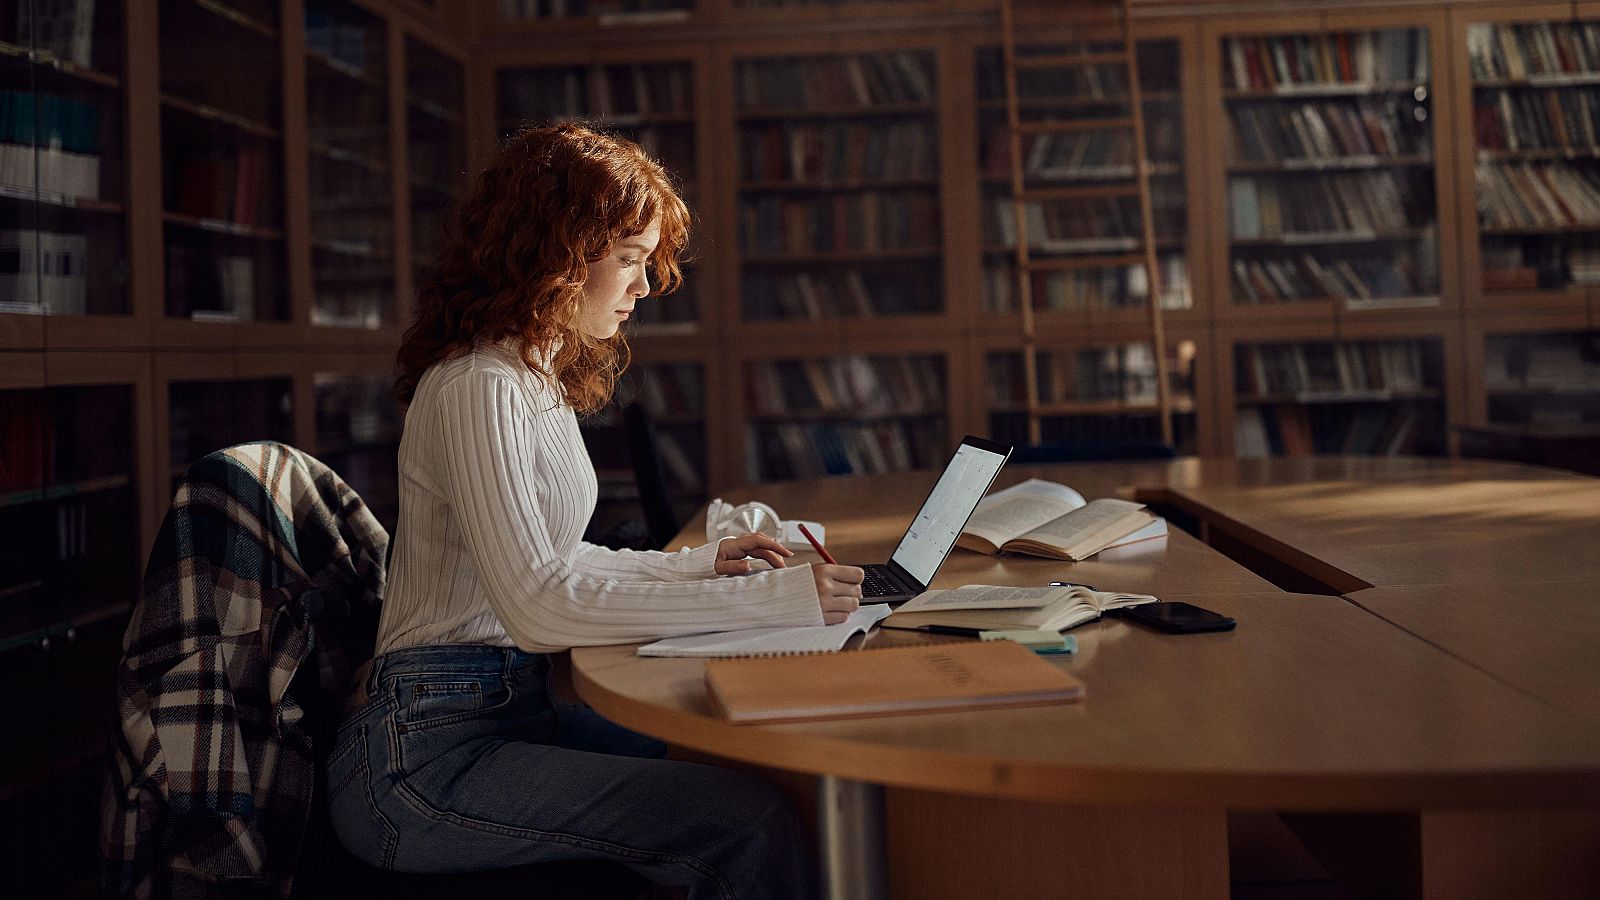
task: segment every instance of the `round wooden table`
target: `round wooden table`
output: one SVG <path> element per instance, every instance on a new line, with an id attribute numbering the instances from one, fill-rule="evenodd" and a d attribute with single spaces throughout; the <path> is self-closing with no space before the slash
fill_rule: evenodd
<path id="1" fill-rule="evenodd" d="M 1535 827 L 1550 846 L 1600 837 L 1600 719 L 1563 710 L 1339 597 L 1284 592 L 1181 530 L 1162 541 L 1130 546 L 1081 564 L 954 552 L 935 582 L 938 587 L 965 583 L 1040 584 L 1058 578 L 1188 600 L 1238 619 L 1235 632 L 1170 637 L 1112 619 L 1079 627 L 1079 654 L 1056 661 L 1087 683 L 1088 697 L 1078 704 L 759 726 L 732 726 L 717 719 L 706 694 L 701 660 L 638 659 L 630 646 L 573 650 L 574 683 L 584 700 L 616 722 L 680 746 L 765 767 L 820 776 L 825 873 L 833 896 L 871 896 L 881 889 L 883 863 L 892 895 L 908 897 L 1005 896 L 1060 889 L 1065 875 L 1051 860 L 1070 855 L 1073 892 L 1097 884 L 1104 895 L 1221 897 L 1227 894 L 1227 810 L 1404 811 L 1417 822 L 1420 877 L 1430 895 L 1473 882 L 1503 836 Z M 934 475 L 923 473 L 762 486 L 759 495 L 782 513 L 824 521 L 830 550 L 841 562 L 885 560 Z M 1130 485 L 1186 485 L 1189 501 L 1202 494 L 1193 466 L 1149 463 L 1138 466 L 1071 466 L 1047 473 L 1091 496 L 1129 492 Z M 1541 856 L 1501 850 L 1523 886 L 1560 875 Z M 938 637 L 879 630 L 855 643 L 878 647 Z M 873 844 L 881 801 L 887 849 Z M 1418 475 L 1399 478 L 1396 490 L 1413 490 Z M 683 537 L 703 535 L 703 524 L 690 523 Z M 1008 471 L 1005 482 L 1037 473 Z"/>

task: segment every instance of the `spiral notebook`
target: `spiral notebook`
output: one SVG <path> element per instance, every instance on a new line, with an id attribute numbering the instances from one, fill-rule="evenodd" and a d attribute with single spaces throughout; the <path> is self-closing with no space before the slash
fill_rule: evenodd
<path id="1" fill-rule="evenodd" d="M 830 626 L 763 628 L 673 637 L 639 647 L 636 655 L 643 657 L 730 657 L 775 656 L 833 652 L 841 650 L 850 637 L 857 633 L 865 633 L 890 613 L 888 604 L 872 604 L 860 608 L 849 616 L 845 622 Z"/>

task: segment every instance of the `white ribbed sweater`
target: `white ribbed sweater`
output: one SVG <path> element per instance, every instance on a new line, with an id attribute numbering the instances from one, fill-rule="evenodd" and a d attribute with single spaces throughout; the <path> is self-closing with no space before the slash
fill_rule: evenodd
<path id="1" fill-rule="evenodd" d="M 421 644 L 481 643 L 547 653 L 576 646 L 639 641 L 678 634 L 749 627 L 823 624 L 817 594 L 808 565 L 733 577 L 714 576 L 715 543 L 675 553 L 612 551 L 580 540 L 597 500 L 597 479 L 581 437 L 574 411 L 506 345 L 484 345 L 470 354 L 436 364 L 425 371 L 407 413 L 399 454 L 400 514 L 378 637 L 378 653 Z"/>

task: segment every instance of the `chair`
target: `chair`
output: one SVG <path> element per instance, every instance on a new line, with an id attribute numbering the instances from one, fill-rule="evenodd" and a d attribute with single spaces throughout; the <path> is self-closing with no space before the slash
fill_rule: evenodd
<path id="1" fill-rule="evenodd" d="M 1172 446 L 1153 439 L 1111 442 L 1083 441 L 1016 446 L 1009 461 L 1011 465 L 1173 458 L 1178 455 Z"/>
<path id="2" fill-rule="evenodd" d="M 653 420 L 647 409 L 639 402 L 631 402 L 623 410 L 624 433 L 629 457 L 633 470 L 648 533 L 657 550 L 664 547 L 678 534 L 680 524 L 671 503 Z"/>
<path id="3" fill-rule="evenodd" d="M 186 472 L 154 544 L 117 673 L 119 722 L 110 739 L 100 843 L 107 853 L 104 892 L 109 896 L 258 896 L 344 899 L 374 892 L 389 898 L 430 898 L 449 895 L 618 900 L 638 897 L 649 884 L 622 865 L 598 862 L 526 866 L 462 875 L 408 875 L 365 866 L 342 849 L 328 822 L 322 767 L 354 670 L 372 655 L 389 537 L 353 491 L 321 462 L 289 446 L 266 442 L 240 445 L 205 456 Z"/>

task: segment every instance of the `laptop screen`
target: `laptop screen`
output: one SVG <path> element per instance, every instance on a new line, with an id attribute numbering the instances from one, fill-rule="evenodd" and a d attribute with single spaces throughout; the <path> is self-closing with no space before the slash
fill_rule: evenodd
<path id="1" fill-rule="evenodd" d="M 924 585 L 929 583 L 949 552 L 978 502 L 985 494 L 1008 457 L 1010 448 L 985 441 L 979 446 L 974 438 L 967 438 L 959 447 L 890 559 Z"/>

